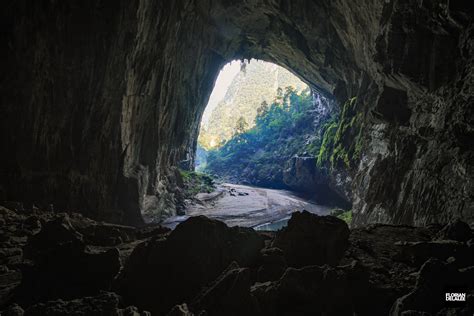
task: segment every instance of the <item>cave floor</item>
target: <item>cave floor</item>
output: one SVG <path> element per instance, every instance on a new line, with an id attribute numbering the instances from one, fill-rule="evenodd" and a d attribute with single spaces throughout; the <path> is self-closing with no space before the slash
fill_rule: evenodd
<path id="1" fill-rule="evenodd" d="M 328 215 L 331 208 L 328 206 L 320 205 L 312 201 L 299 196 L 290 191 L 264 188 L 235 184 L 225 183 L 218 186 L 215 192 L 208 194 L 198 194 L 194 203 L 189 204 L 185 211 L 185 215 L 170 217 L 162 224 L 167 227 L 172 228 L 192 216 L 204 215 L 211 218 L 220 220 L 231 226 L 253 227 L 258 229 L 259 226 L 282 221 L 289 218 L 292 212 L 306 210 L 312 213 L 320 215 Z"/>

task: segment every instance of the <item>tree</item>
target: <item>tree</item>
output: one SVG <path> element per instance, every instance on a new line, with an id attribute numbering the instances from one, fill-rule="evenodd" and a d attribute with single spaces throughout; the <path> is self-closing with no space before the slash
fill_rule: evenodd
<path id="1" fill-rule="evenodd" d="M 269 110 L 269 107 L 267 102 L 265 101 L 263 101 L 260 106 L 260 107 L 257 108 L 257 121 L 258 119 L 258 118 L 262 118 L 262 117 L 266 116 Z"/>
<path id="2" fill-rule="evenodd" d="M 243 134 L 248 129 L 248 125 L 249 126 L 244 117 L 241 116 L 237 121 L 236 123 L 235 132 L 234 134 L 237 135 Z"/>
<path id="3" fill-rule="evenodd" d="M 315 125 L 313 116 L 307 113 L 313 109 L 314 105 L 310 91 L 298 94 L 296 90 L 287 87 L 281 95 L 281 101 L 276 100 L 272 103 L 262 102 L 257 109 L 256 124 L 250 129 L 244 117 L 239 117 L 233 129 L 235 135 L 224 144 L 212 151 L 207 158 L 206 171 L 221 176 L 244 180 L 256 185 L 266 185 L 275 187 L 284 186 L 283 172 L 287 161 L 296 154 L 308 152 L 315 156 L 320 155 L 321 143 L 321 137 L 313 137 L 320 132 L 321 125 Z M 284 109 L 289 106 L 289 110 Z"/>
<path id="4" fill-rule="evenodd" d="M 249 62 L 249 60 L 245 59 L 244 59 L 240 61 L 240 71 L 244 73 L 245 76 L 246 73 L 246 67 Z"/>
<path id="5" fill-rule="evenodd" d="M 283 108 L 288 111 L 290 108 L 290 107 L 294 106 L 294 97 L 297 96 L 296 91 L 293 87 L 289 86 L 285 88 L 285 92 L 283 96 Z"/>
<path id="6" fill-rule="evenodd" d="M 278 87 L 277 89 L 276 102 L 277 100 L 280 104 L 282 102 L 283 98 L 283 89 L 280 87 Z"/>

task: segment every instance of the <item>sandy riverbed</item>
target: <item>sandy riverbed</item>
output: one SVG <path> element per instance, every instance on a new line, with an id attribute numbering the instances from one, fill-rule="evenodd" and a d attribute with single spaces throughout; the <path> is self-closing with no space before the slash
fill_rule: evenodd
<path id="1" fill-rule="evenodd" d="M 162 225 L 173 228 L 178 224 L 191 216 L 203 215 L 220 220 L 231 226 L 256 227 L 270 223 L 281 222 L 295 211 L 300 211 L 304 209 L 310 212 L 322 215 L 326 215 L 330 212 L 330 207 L 316 204 L 316 203 L 301 197 L 289 191 L 263 188 L 232 184 L 221 184 L 217 189 L 217 192 L 208 195 L 202 194 L 197 196 L 198 202 L 188 206 L 185 216 L 175 216 L 167 219 Z"/>

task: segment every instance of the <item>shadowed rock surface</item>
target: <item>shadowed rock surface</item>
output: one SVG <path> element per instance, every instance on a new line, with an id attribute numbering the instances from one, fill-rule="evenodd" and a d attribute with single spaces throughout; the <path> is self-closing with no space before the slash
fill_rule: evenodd
<path id="1" fill-rule="evenodd" d="M 133 315 L 147 310 L 156 315 L 228 314 L 289 315 L 473 315 L 474 307 L 472 277 L 473 266 L 474 180 L 474 13 L 469 1 L 347 1 L 311 0 L 199 1 L 185 0 L 51 1 L 6 0 L 2 4 L 2 48 L 0 90 L 0 202 L 0 308 L 3 314 L 104 313 Z M 277 234 L 236 227 L 202 217 L 190 218 L 171 231 L 158 225 L 144 225 L 142 214 L 151 214 L 159 220 L 175 215 L 184 198 L 179 167 L 192 168 L 200 119 L 220 67 L 232 59 L 256 58 L 282 65 L 296 74 L 313 89 L 332 99 L 341 119 L 326 153 L 318 162 L 327 174 L 327 185 L 352 202 L 352 230 L 336 219 L 303 213 L 293 215 L 288 227 Z M 466 303 L 455 307 L 432 301 L 448 286 L 464 286 L 467 282 Z"/>
<path id="2" fill-rule="evenodd" d="M 348 245 L 349 230 L 347 225 L 344 221 L 332 216 L 316 216 L 306 211 L 293 213 L 288 226 L 277 233 L 271 246 L 282 249 L 287 262 L 290 266 L 299 267 L 310 265 L 321 265 L 325 264 L 336 265 L 343 255 Z"/>
<path id="3" fill-rule="evenodd" d="M 99 295 L 92 297 L 84 297 L 84 298 L 67 301 L 59 300 L 36 304 L 27 309 L 24 313 L 23 316 L 46 315 L 66 316 L 69 315 L 80 315 L 101 316 L 105 315 L 116 316 L 147 316 L 152 315 L 148 312 L 140 312 L 136 307 L 132 306 L 124 308 L 119 308 L 120 297 L 114 293 L 104 292 Z"/>
<path id="4" fill-rule="evenodd" d="M 205 311 L 210 315 L 256 315 L 260 314 L 259 306 L 255 297 L 250 292 L 250 287 L 252 284 L 251 273 L 248 268 L 240 268 L 234 261 L 212 284 L 196 296 L 191 305 L 191 309 L 197 311 Z"/>
<path id="5" fill-rule="evenodd" d="M 1 207 L 0 217 L 5 223 L 1 230 L 0 251 L 0 311 L 6 315 L 67 315 L 73 312 L 79 315 L 148 315 L 145 310 L 154 315 L 351 315 L 406 315 L 408 311 L 425 312 L 431 315 L 468 315 L 474 311 L 473 281 L 474 262 L 472 249 L 474 234 L 466 231 L 462 221 L 455 221 L 445 226 L 435 225 L 424 227 L 373 225 L 349 230 L 344 222 L 329 216 L 320 216 L 306 212 L 293 214 L 287 228 L 279 232 L 257 232 L 249 228 L 228 227 L 224 223 L 201 216 L 190 218 L 171 231 L 156 225 L 140 229 L 97 222 L 77 214 L 53 213 L 39 210 L 27 215 Z M 442 299 L 432 303 L 433 297 L 443 296 L 445 287 L 464 286 L 467 290 L 467 302 L 459 306 L 447 306 Z M 100 239 L 95 232 L 109 229 L 127 237 L 112 245 L 107 235 Z M 469 237 L 466 242 L 443 239 L 447 230 L 453 235 Z M 295 252 L 289 254 L 287 246 L 298 241 L 303 247 L 292 246 Z M 329 232 L 328 238 L 318 237 L 322 232 Z M 331 231 L 338 232 L 338 237 L 329 235 Z M 33 224 L 32 216 L 42 225 Z M 443 251 L 431 251 L 442 246 Z"/>
<path id="6" fill-rule="evenodd" d="M 154 239 L 139 245 L 132 254 L 129 261 L 125 266 L 120 281 L 120 290 L 127 302 L 141 306 L 147 306 L 148 310 L 161 314 L 166 312 L 177 303 L 190 300 L 201 288 L 215 279 L 233 260 L 243 267 L 255 267 L 260 249 L 264 248 L 264 241 L 256 232 L 248 228 L 235 227 L 229 228 L 224 223 L 201 216 L 190 218 L 177 226 L 167 239 Z"/>
<path id="7" fill-rule="evenodd" d="M 462 286 L 472 289 L 474 273 L 473 267 L 459 270 L 448 263 L 442 262 L 433 258 L 425 262 L 419 271 L 416 282 L 415 287 L 411 292 L 397 300 L 392 307 L 390 314 L 394 316 L 403 315 L 407 311 L 420 311 L 440 315 L 468 315 L 472 312 L 473 296 L 466 293 L 470 308 L 461 308 L 457 310 L 446 307 L 445 299 L 446 291 L 450 288 Z"/>
<path id="8" fill-rule="evenodd" d="M 219 69 L 231 59 L 258 58 L 287 67 L 315 89 L 334 98 L 339 107 L 352 99 L 346 119 L 359 123 L 340 130 L 336 145 L 329 154 L 335 158 L 327 168 L 331 186 L 350 194 L 354 215 L 354 225 L 379 222 L 397 224 L 422 225 L 435 222 L 446 223 L 457 216 L 472 224 L 474 214 L 473 119 L 474 56 L 472 10 L 467 1 L 330 1 L 326 0 L 229 2 L 225 1 L 106 1 L 99 4 L 77 0 L 65 2 L 35 2 L 7 0 L 2 11 L 6 49 L 2 55 L 0 142 L 9 151 L 0 156 L 1 192 L 4 200 L 32 202 L 45 209 L 52 203 L 60 210 L 77 210 L 95 219 L 135 225 L 142 224 L 140 211 L 152 212 L 160 219 L 174 214 L 182 202 L 176 165 L 191 167 L 200 119 Z"/>
<path id="9" fill-rule="evenodd" d="M 307 266 L 300 269 L 288 268 L 281 278 L 277 281 L 273 282 L 257 284 L 252 289 L 252 294 L 256 296 L 261 305 L 262 310 L 260 315 L 351 315 L 355 311 L 362 311 L 358 305 L 363 305 L 365 302 L 361 299 L 366 295 L 368 279 L 362 268 L 355 264 L 348 266 L 342 266 L 334 268 L 326 265 L 322 266 Z"/>

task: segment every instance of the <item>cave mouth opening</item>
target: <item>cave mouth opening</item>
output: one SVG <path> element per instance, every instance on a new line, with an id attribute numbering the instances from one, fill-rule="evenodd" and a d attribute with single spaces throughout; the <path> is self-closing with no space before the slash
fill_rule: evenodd
<path id="1" fill-rule="evenodd" d="M 234 182 L 246 183 L 281 188 L 286 187 L 281 179 L 277 181 L 260 181 L 264 174 L 239 174 L 234 173 L 228 168 L 233 167 L 251 172 L 260 167 L 269 165 L 277 157 L 268 157 L 268 150 L 283 148 L 274 141 L 285 139 L 287 147 L 293 144 L 293 148 L 286 148 L 285 155 L 298 154 L 298 144 L 293 140 L 286 139 L 289 134 L 303 134 L 298 129 L 310 127 L 310 117 L 304 123 L 302 118 L 315 102 L 313 94 L 308 85 L 290 71 L 276 64 L 256 59 L 248 60 L 234 60 L 223 66 L 218 76 L 206 107 L 201 119 L 196 156 L 195 170 L 200 171 L 206 171 Z M 282 157 L 278 156 L 278 166 L 273 166 L 275 170 L 266 170 L 281 175 L 283 167 L 281 163 Z M 207 154 L 211 154 L 210 164 L 207 164 Z M 226 156 L 226 165 L 221 164 L 223 156 Z M 260 165 L 249 163 L 252 161 L 260 161 Z M 242 156 L 245 151 L 246 157 Z"/>
<path id="2" fill-rule="evenodd" d="M 319 156 L 326 151 L 322 147 L 328 126 L 333 126 L 337 118 L 337 109 L 332 99 L 321 95 L 286 68 L 263 60 L 232 60 L 221 68 L 201 119 L 195 155 L 195 167 L 193 171 L 182 171 L 185 196 L 189 200 L 196 198 L 217 200 L 211 208 L 229 225 L 249 226 L 258 229 L 277 230 L 286 224 L 292 212 L 306 210 L 321 215 L 327 215 L 336 207 L 346 206 L 332 189 L 323 166 L 318 161 Z M 186 206 L 180 215 L 201 215 L 202 207 Z M 246 216 L 259 209 L 268 209 L 266 216 L 252 221 Z M 271 213 L 271 208 L 277 209 L 278 217 Z M 217 198 L 212 195 L 216 192 L 225 192 Z"/>

